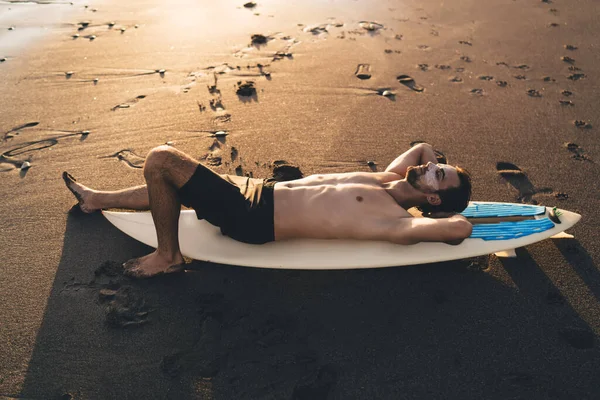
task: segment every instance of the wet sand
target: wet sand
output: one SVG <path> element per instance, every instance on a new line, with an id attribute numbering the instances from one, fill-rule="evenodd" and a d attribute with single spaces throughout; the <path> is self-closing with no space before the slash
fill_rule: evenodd
<path id="1" fill-rule="evenodd" d="M 599 30 L 595 1 L 445 1 L 311 1 L 290 7 L 283 2 L 258 2 L 253 8 L 236 1 L 166 3 L 155 0 L 124 2 L 110 0 L 85 3 L 0 3 L 0 199 L 2 266 L 0 274 L 0 397 L 45 399 L 170 398 L 227 399 L 290 398 L 294 399 L 505 398 L 598 398 L 600 307 L 599 140 L 600 62 L 596 43 Z M 382 170 L 414 141 L 427 141 L 474 175 L 474 199 L 549 205 L 579 212 L 584 217 L 572 231 L 576 239 L 548 240 L 517 250 L 518 259 L 499 259 L 493 256 L 428 265 L 356 271 L 275 271 L 193 262 L 188 273 L 138 282 L 122 276 L 117 265 L 151 250 L 118 232 L 102 216 L 69 212 L 74 200 L 60 178 L 64 169 L 95 189 L 114 189 L 141 184 L 143 160 L 150 149 L 166 142 L 206 162 L 218 172 L 268 177 L 283 160 L 300 168 L 302 174 Z"/>

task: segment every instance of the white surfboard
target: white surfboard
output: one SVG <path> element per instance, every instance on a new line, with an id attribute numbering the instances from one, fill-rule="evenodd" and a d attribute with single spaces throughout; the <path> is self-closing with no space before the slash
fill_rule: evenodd
<path id="1" fill-rule="evenodd" d="M 496 253 L 499 256 L 509 257 L 514 256 L 514 249 L 553 237 L 569 237 L 563 232 L 578 222 L 581 217 L 578 213 L 560 210 L 560 223 L 552 222 L 549 218 L 553 208 L 537 207 L 541 210 L 539 215 L 529 216 L 530 220 L 515 222 L 504 222 L 499 231 L 512 233 L 500 239 L 468 238 L 459 245 L 454 246 L 443 243 L 424 242 L 412 245 L 402 245 L 379 241 L 304 239 L 287 240 L 257 245 L 242 243 L 222 235 L 219 228 L 204 220 L 198 220 L 193 210 L 183 210 L 180 215 L 179 228 L 180 247 L 183 255 L 197 260 L 241 266 L 282 269 L 304 269 L 309 270 L 374 268 L 422 264 L 466 258 Z M 103 211 L 104 216 L 121 231 L 135 239 L 153 247 L 157 246 L 156 232 L 150 212 L 125 212 Z M 510 203 L 472 202 L 471 205 L 522 207 L 526 206 Z M 474 229 L 484 238 L 488 229 L 487 224 L 477 224 Z M 488 224 L 490 231 L 494 231 L 492 237 L 498 236 L 498 225 Z"/>

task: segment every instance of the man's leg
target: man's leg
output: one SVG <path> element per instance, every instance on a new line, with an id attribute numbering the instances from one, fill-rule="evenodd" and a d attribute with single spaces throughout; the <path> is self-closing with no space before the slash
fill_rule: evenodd
<path id="1" fill-rule="evenodd" d="M 158 246 L 156 251 L 146 256 L 128 261 L 125 265 L 127 275 L 138 277 L 146 277 L 167 272 L 174 272 L 181 269 L 184 261 L 180 251 L 178 239 L 178 224 L 181 206 L 177 191 L 192 177 L 199 163 L 185 154 L 169 146 L 160 146 L 150 151 L 144 165 L 144 176 L 146 180 L 149 203 L 157 234 Z"/>
<path id="2" fill-rule="evenodd" d="M 146 185 L 138 186 L 116 191 L 98 191 L 85 186 L 76 181 L 72 176 L 64 171 L 63 178 L 67 186 L 79 201 L 79 205 L 82 211 L 87 213 L 91 213 L 100 209 L 109 208 L 127 208 L 141 210 L 150 210 L 148 191 Z"/>

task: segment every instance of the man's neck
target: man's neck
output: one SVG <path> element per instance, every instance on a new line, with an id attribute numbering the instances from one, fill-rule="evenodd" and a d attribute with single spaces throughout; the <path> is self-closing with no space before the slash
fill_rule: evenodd
<path id="1" fill-rule="evenodd" d="M 418 206 L 421 202 L 420 196 L 421 192 L 417 191 L 411 184 L 406 181 L 406 178 L 401 180 L 394 181 L 385 184 L 384 187 L 386 191 L 400 206 L 406 210 L 412 207 Z"/>

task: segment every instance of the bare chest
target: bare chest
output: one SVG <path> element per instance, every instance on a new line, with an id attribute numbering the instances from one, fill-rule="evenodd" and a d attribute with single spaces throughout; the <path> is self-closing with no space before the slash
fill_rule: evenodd
<path id="1" fill-rule="evenodd" d="M 311 185 L 303 186 L 299 185 L 291 187 L 277 185 L 275 191 L 275 232 L 278 239 L 293 237 L 333 238 L 351 237 L 353 229 L 358 226 L 357 221 L 372 218 L 400 217 L 409 215 L 386 191 L 383 185 L 379 182 L 369 182 L 365 183 L 344 183 Z"/>

